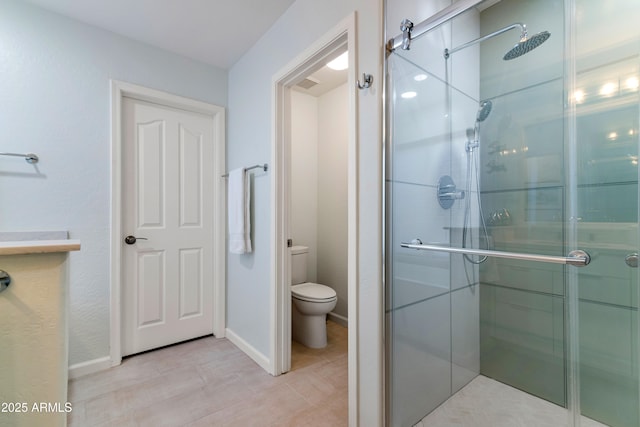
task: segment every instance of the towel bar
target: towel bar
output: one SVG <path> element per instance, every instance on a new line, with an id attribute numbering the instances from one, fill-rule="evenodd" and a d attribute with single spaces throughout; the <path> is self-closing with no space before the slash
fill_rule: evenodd
<path id="1" fill-rule="evenodd" d="M 260 165 L 255 165 L 244 169 L 246 170 L 246 171 L 258 168 L 262 168 L 265 173 L 268 169 L 268 164 L 264 163 L 266 164 Z M 223 177 L 227 177 L 230 175 L 227 173 L 223 175 L 221 176 Z"/>
<path id="2" fill-rule="evenodd" d="M 27 163 L 33 164 L 38 163 L 39 159 L 37 155 L 33 153 L 22 154 L 18 153 L 14 153 L 0 152 L 0 155 L 5 156 L 7 156 L 24 157 Z"/>

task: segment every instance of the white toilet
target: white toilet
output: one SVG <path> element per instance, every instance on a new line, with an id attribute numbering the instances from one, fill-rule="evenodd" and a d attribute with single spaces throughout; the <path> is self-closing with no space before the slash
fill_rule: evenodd
<path id="1" fill-rule="evenodd" d="M 302 246 L 293 246 L 291 250 L 291 259 L 292 269 L 291 273 L 292 317 L 292 339 L 310 348 L 322 348 L 327 345 L 326 322 L 326 315 L 335 308 L 337 301 L 336 292 L 328 286 L 307 282 L 307 263 L 308 247 Z"/>

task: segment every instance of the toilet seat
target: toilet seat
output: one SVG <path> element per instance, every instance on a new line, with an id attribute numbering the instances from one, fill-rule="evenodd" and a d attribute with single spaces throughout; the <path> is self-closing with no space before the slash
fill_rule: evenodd
<path id="1" fill-rule="evenodd" d="M 328 286 L 310 282 L 300 284 L 291 286 L 291 291 L 292 297 L 303 301 L 314 302 L 327 302 L 337 298 L 336 292 Z"/>

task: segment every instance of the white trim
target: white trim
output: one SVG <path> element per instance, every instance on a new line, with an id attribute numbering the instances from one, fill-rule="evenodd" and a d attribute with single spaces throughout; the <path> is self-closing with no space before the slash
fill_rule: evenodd
<path id="1" fill-rule="evenodd" d="M 359 425 L 360 403 L 360 370 L 359 323 L 359 301 L 360 297 L 359 288 L 359 238 L 359 208 L 360 204 L 359 183 L 359 129 L 358 106 L 357 77 L 359 73 L 357 66 L 358 51 L 357 36 L 357 18 L 355 12 L 350 18 L 347 32 L 349 51 L 349 70 L 353 70 L 348 73 L 349 101 L 349 119 L 348 166 L 348 269 L 348 316 L 350 320 L 348 330 L 348 392 L 349 426 L 355 427 Z"/>
<path id="2" fill-rule="evenodd" d="M 226 332 L 226 338 L 237 347 L 247 355 L 262 368 L 268 372 L 271 364 L 267 357 L 252 346 L 239 336 L 229 329 L 227 327 Z"/>
<path id="3" fill-rule="evenodd" d="M 69 380 L 75 379 L 83 376 L 106 370 L 112 367 L 111 359 L 108 355 L 100 358 L 76 364 L 69 366 L 68 377 Z"/>
<path id="4" fill-rule="evenodd" d="M 290 257 L 286 242 L 289 237 L 289 213 L 290 199 L 289 180 L 290 168 L 289 129 L 290 109 L 288 92 L 293 85 L 309 75 L 315 66 L 337 49 L 346 45 L 349 53 L 348 91 L 349 96 L 348 179 L 348 313 L 349 317 L 348 340 L 349 426 L 357 426 L 359 410 L 358 327 L 358 238 L 358 208 L 359 204 L 358 163 L 358 96 L 356 86 L 356 59 L 358 55 L 356 35 L 356 14 L 355 11 L 292 61 L 273 77 L 272 96 L 273 102 L 272 121 L 274 125 L 271 162 L 272 166 L 271 183 L 274 193 L 271 215 L 271 239 L 273 245 L 271 263 L 271 348 L 269 372 L 274 376 L 290 370 L 291 336 L 290 325 L 291 313 L 289 288 L 281 284 L 290 282 Z"/>
<path id="5" fill-rule="evenodd" d="M 213 170 L 214 212 L 219 212 L 213 225 L 214 236 L 220 236 L 213 243 L 214 282 L 213 287 L 214 303 L 213 334 L 219 338 L 225 336 L 226 308 L 226 253 L 225 249 L 226 241 L 226 204 L 224 180 L 218 178 L 225 173 L 226 162 L 225 147 L 226 143 L 225 128 L 226 124 L 225 111 L 223 107 L 121 81 L 111 80 L 111 235 L 110 322 L 110 366 L 120 365 L 122 359 L 121 336 L 121 254 L 122 222 L 121 218 L 122 158 L 121 116 L 123 98 L 127 97 L 181 109 L 206 115 L 212 118 L 214 129 L 214 161 Z"/>

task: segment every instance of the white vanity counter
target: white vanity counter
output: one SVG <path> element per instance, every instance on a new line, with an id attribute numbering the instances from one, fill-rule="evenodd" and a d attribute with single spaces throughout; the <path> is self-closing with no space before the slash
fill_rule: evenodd
<path id="1" fill-rule="evenodd" d="M 0 255 L 13 255 L 26 254 L 47 253 L 76 251 L 80 249 L 80 240 L 68 240 L 68 232 L 64 231 L 46 231 L 42 232 L 0 232 Z"/>
<path id="2" fill-rule="evenodd" d="M 80 242 L 77 240 L 42 240 L 40 241 L 8 241 L 6 242 L 0 241 L 0 255 L 10 255 L 31 254 L 48 253 L 63 252 L 76 251 L 80 249 Z"/>

